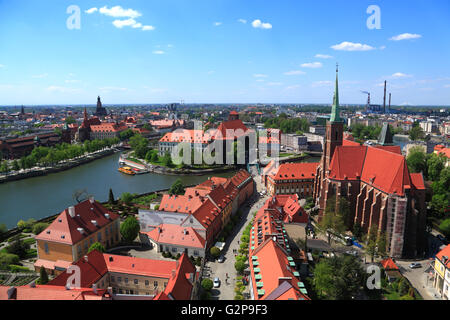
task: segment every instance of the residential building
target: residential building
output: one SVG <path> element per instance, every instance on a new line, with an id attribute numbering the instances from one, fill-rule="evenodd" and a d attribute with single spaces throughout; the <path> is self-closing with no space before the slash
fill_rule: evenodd
<path id="1" fill-rule="evenodd" d="M 434 278 L 433 285 L 437 292 L 438 291 L 441 296 L 443 300 L 450 300 L 450 245 L 448 245 L 438 253 L 435 258 L 434 265 Z"/>
<path id="2" fill-rule="evenodd" d="M 110 248 L 120 242 L 120 215 L 109 211 L 99 203 L 94 200 L 94 197 L 90 199 L 68 208 L 61 212 L 55 220 L 42 232 L 36 236 L 38 260 L 33 264 L 37 272 L 43 265 L 46 270 L 52 274 L 58 274 L 65 270 L 73 261 L 76 261 L 85 255 L 93 243 L 98 242 L 102 244 L 105 248 Z"/>
<path id="3" fill-rule="evenodd" d="M 265 172 L 263 177 L 267 190 L 270 195 L 291 194 L 296 194 L 303 198 L 305 198 L 313 195 L 315 178 L 316 173 L 319 163 L 283 163 L 285 164 L 280 164 L 278 168 L 273 168 L 269 173 Z"/>
<path id="4" fill-rule="evenodd" d="M 38 300 L 42 301 L 47 300 L 87 300 L 112 300 L 111 294 L 106 290 L 101 290 L 89 288 L 75 288 L 70 290 L 63 286 L 43 285 L 36 285 L 33 283 L 29 285 L 16 287 L 4 286 L 0 286 L 0 300 L 18 301 L 19 300 Z"/>

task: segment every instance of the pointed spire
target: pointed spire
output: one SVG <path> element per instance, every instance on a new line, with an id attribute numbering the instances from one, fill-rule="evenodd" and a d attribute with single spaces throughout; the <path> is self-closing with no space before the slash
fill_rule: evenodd
<path id="1" fill-rule="evenodd" d="M 388 123 L 384 123 L 378 139 L 378 143 L 383 146 L 386 146 L 393 145 L 393 136 L 390 130 L 390 126 Z"/>
<path id="2" fill-rule="evenodd" d="M 87 111 L 86 107 L 85 106 L 84 113 L 84 120 L 88 121 L 86 120 L 88 120 Z"/>
<path id="3" fill-rule="evenodd" d="M 341 122 L 340 113 L 339 99 L 338 82 L 338 64 L 336 64 L 336 75 L 335 90 L 334 94 L 333 103 L 330 121 L 333 122 Z"/>

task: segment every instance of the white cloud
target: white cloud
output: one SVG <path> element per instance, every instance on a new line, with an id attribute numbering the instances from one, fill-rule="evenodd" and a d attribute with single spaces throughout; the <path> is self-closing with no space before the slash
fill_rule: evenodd
<path id="1" fill-rule="evenodd" d="M 315 87 L 329 86 L 333 84 L 333 83 L 334 82 L 326 80 L 328 81 L 317 81 L 312 83 L 312 86 Z"/>
<path id="2" fill-rule="evenodd" d="M 407 33 L 403 33 L 403 34 L 398 35 L 391 38 L 388 40 L 395 41 L 408 40 L 421 38 L 422 36 L 423 35 Z"/>
<path id="3" fill-rule="evenodd" d="M 255 28 L 268 29 L 272 29 L 272 25 L 269 23 L 263 23 L 261 20 L 257 19 L 252 22 L 252 26 Z"/>
<path id="4" fill-rule="evenodd" d="M 98 8 L 94 7 L 92 8 L 91 8 L 87 10 L 85 10 L 85 13 L 90 14 L 91 14 L 98 11 Z"/>
<path id="5" fill-rule="evenodd" d="M 142 27 L 142 30 L 145 31 L 155 30 L 155 27 L 150 25 L 146 25 Z"/>
<path id="6" fill-rule="evenodd" d="M 331 46 L 332 49 L 339 51 L 367 51 L 374 50 L 375 48 L 371 46 L 366 44 L 356 43 L 348 42 L 346 41 L 339 44 Z"/>
<path id="7" fill-rule="evenodd" d="M 330 59 L 334 57 L 330 55 L 318 54 L 317 54 L 316 53 L 315 58 L 328 59 Z"/>
<path id="8" fill-rule="evenodd" d="M 123 91 L 128 91 L 128 89 L 126 88 L 120 87 L 109 86 L 105 87 L 101 87 L 98 89 L 104 92 L 117 91 L 125 92 Z"/>
<path id="9" fill-rule="evenodd" d="M 141 16 L 143 15 L 139 12 L 135 10 L 131 9 L 125 9 L 120 6 L 116 6 L 109 8 L 106 6 L 103 7 L 98 10 L 102 14 L 113 17 L 118 18 L 116 17 L 121 17 L 136 18 Z"/>
<path id="10" fill-rule="evenodd" d="M 167 47 L 169 48 L 173 48 L 175 46 L 171 44 L 168 44 Z"/>
<path id="11" fill-rule="evenodd" d="M 212 71 L 208 71 L 207 74 L 210 75 L 215 73 L 215 71 L 211 70 Z"/>
<path id="12" fill-rule="evenodd" d="M 267 78 L 268 76 L 264 74 L 254 74 L 253 76 L 256 78 Z"/>
<path id="13" fill-rule="evenodd" d="M 395 74 L 391 75 L 391 78 L 411 78 L 412 76 L 413 75 L 405 74 L 400 72 L 396 72 L 398 73 L 393 73 Z"/>
<path id="14" fill-rule="evenodd" d="M 247 22 L 247 20 L 243 19 L 239 19 L 238 21 L 244 24 L 248 23 Z"/>
<path id="15" fill-rule="evenodd" d="M 386 49 L 386 46 L 380 46 L 379 49 L 382 50 Z"/>
<path id="16" fill-rule="evenodd" d="M 291 71 L 286 72 L 283 74 L 289 76 L 298 75 L 302 75 L 307 74 L 303 71 L 299 70 L 293 70 Z"/>
<path id="17" fill-rule="evenodd" d="M 305 63 L 301 65 L 301 67 L 306 68 L 320 68 L 324 65 L 320 62 L 315 62 L 311 63 Z"/>
<path id="18" fill-rule="evenodd" d="M 43 73 L 45 74 L 33 75 L 32 78 L 39 79 L 46 78 L 48 75 L 48 73 Z"/>
<path id="19" fill-rule="evenodd" d="M 214 22 L 214 26 L 218 26 L 222 25 L 222 22 Z"/>
<path id="20" fill-rule="evenodd" d="M 115 20 L 111 23 L 117 28 L 123 28 L 125 26 L 130 26 L 132 27 L 138 24 L 134 19 L 130 18 L 131 19 L 123 20 Z"/>
<path id="21" fill-rule="evenodd" d="M 65 83 L 79 83 L 80 81 L 81 80 L 70 79 L 69 80 L 65 80 Z"/>
<path id="22" fill-rule="evenodd" d="M 444 85 L 444 88 L 450 88 L 450 84 L 446 84 L 448 85 Z"/>
<path id="23" fill-rule="evenodd" d="M 257 82 L 265 82 L 265 80 L 263 79 L 256 79 Z"/>
<path id="24" fill-rule="evenodd" d="M 124 27 L 131 27 L 135 29 L 137 29 L 138 28 L 143 30 L 144 31 L 152 30 L 156 29 L 152 26 L 144 26 L 140 23 L 139 23 L 135 20 L 131 18 L 130 19 L 122 20 L 114 20 L 112 23 L 115 27 L 120 29 Z"/>
<path id="25" fill-rule="evenodd" d="M 268 82 L 267 85 L 270 86 L 280 86 L 284 83 L 278 82 Z"/>
<path id="26" fill-rule="evenodd" d="M 301 85 L 291 85 L 293 86 L 289 86 L 284 89 L 286 90 L 292 90 L 297 89 L 301 87 Z"/>
<path id="27" fill-rule="evenodd" d="M 157 50 L 153 51 L 153 54 L 157 54 L 160 55 L 165 54 L 165 51 L 161 50 Z"/>
<path id="28" fill-rule="evenodd" d="M 0 68 L 4 68 L 5 66 L 6 65 L 0 64 Z"/>

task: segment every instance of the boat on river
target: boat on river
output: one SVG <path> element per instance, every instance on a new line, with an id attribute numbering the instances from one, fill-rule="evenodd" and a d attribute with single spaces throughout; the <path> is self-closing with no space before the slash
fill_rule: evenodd
<path id="1" fill-rule="evenodd" d="M 135 170 L 132 169 L 134 168 L 128 167 L 120 167 L 118 170 L 119 172 L 130 175 L 134 175 L 136 174 Z"/>

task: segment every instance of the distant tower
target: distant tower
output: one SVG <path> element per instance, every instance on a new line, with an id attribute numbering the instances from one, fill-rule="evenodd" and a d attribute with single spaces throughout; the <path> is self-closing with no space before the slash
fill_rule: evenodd
<path id="1" fill-rule="evenodd" d="M 21 111 L 21 115 L 25 115 L 24 107 L 22 104 Z"/>
<path id="2" fill-rule="evenodd" d="M 229 114 L 228 121 L 230 121 L 239 120 L 239 116 L 238 112 L 237 112 L 233 110 L 233 112 L 232 110 Z"/>
<path id="3" fill-rule="evenodd" d="M 383 107 L 383 113 L 386 113 L 386 95 L 387 81 L 385 81 L 384 84 L 384 92 Z"/>
<path id="4" fill-rule="evenodd" d="M 106 116 L 107 116 L 107 112 L 105 108 L 102 105 L 100 96 L 98 96 L 97 105 L 96 111 L 94 115 L 99 117 Z"/>

